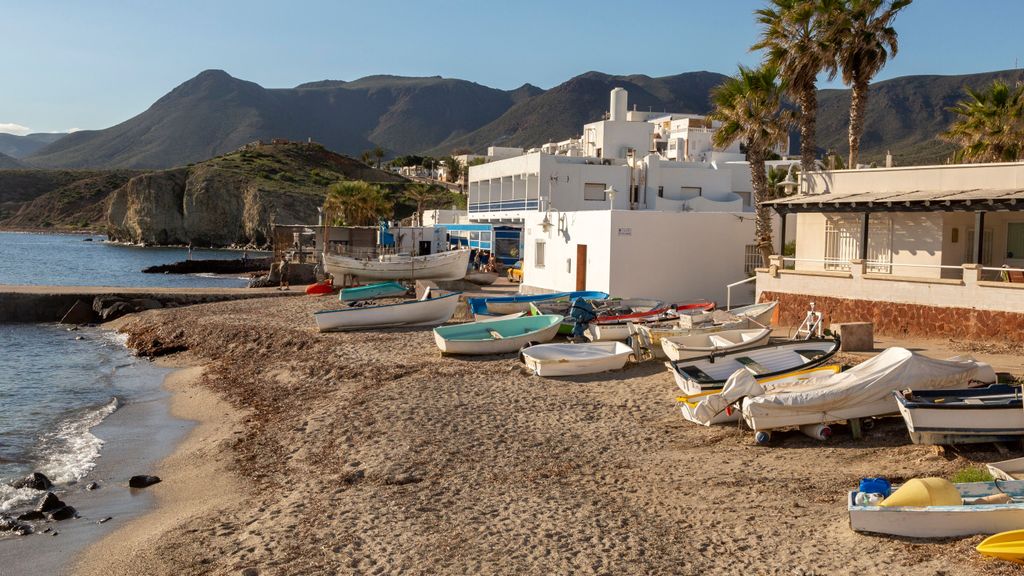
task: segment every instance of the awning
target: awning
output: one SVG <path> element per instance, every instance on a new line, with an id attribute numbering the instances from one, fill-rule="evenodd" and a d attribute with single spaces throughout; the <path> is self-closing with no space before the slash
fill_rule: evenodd
<path id="1" fill-rule="evenodd" d="M 1024 211 L 1024 189 L 999 190 L 985 189 L 972 189 L 955 191 L 929 191 L 921 190 L 876 192 L 870 191 L 818 194 L 800 194 L 764 202 L 779 213 L 886 212 L 959 211 Z"/>

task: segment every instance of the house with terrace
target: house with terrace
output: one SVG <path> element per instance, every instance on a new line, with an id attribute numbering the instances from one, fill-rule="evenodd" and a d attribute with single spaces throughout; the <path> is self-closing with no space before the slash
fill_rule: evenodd
<path id="1" fill-rule="evenodd" d="M 795 255 L 784 258 L 781 245 L 769 267 L 756 270 L 756 290 L 759 301 L 778 299 L 783 324 L 799 325 L 811 301 L 833 322 L 871 321 L 879 334 L 1024 341 L 1024 162 L 828 171 L 812 173 L 801 178 L 797 194 L 768 203 L 781 215 L 796 214 Z"/>

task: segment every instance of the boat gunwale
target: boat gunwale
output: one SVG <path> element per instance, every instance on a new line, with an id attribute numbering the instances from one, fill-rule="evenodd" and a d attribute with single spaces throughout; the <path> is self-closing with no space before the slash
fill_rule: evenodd
<path id="1" fill-rule="evenodd" d="M 916 391 L 910 390 L 913 395 L 920 395 L 926 397 L 942 397 L 975 398 L 981 396 L 1015 394 L 1014 402 L 1006 404 L 965 404 L 961 402 L 940 403 L 930 402 L 921 402 L 909 400 L 903 395 L 904 391 L 900 390 L 893 391 L 893 395 L 901 406 L 911 409 L 970 410 L 982 409 L 986 410 L 997 409 L 1004 409 L 1021 410 L 1024 399 L 1021 395 L 1021 388 L 1003 384 L 991 384 L 985 387 L 973 388 L 926 390 Z M 998 391 L 993 391 L 992 388 L 998 388 Z"/>
<path id="2" fill-rule="evenodd" d="M 447 337 L 443 334 L 438 332 L 438 329 L 463 327 L 472 324 L 494 324 L 521 320 L 536 319 L 551 317 L 559 317 L 558 321 L 549 323 L 539 328 L 533 329 L 526 333 L 513 336 L 504 337 L 500 340 L 513 340 L 532 335 L 548 330 L 554 326 L 560 325 L 565 316 L 553 314 L 542 314 L 531 316 L 523 316 L 516 318 L 509 318 L 469 322 L 452 324 L 447 326 L 438 326 L 433 329 L 435 335 L 446 341 L 465 343 L 480 343 L 498 341 L 494 338 L 485 338 L 459 339 Z"/>
<path id="3" fill-rule="evenodd" d="M 680 371 L 679 364 L 693 364 L 700 361 L 708 360 L 711 356 L 722 357 L 742 353 L 747 354 L 763 349 L 774 348 L 805 343 L 834 343 L 833 349 L 806 363 L 786 369 L 782 369 L 757 375 L 753 375 L 756 381 L 760 381 L 765 378 L 780 376 L 796 370 L 803 370 L 820 366 L 832 358 L 839 350 L 839 340 L 813 339 L 809 340 L 793 341 L 780 344 L 770 344 L 728 352 L 720 356 L 713 354 L 685 360 L 670 360 L 666 362 L 671 365 L 675 375 L 704 389 L 709 388 L 719 388 L 723 387 L 728 378 L 705 381 L 697 381 Z"/>

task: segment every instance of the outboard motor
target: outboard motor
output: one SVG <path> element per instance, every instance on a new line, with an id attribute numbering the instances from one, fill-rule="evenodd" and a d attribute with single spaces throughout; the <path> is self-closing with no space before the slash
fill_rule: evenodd
<path id="1" fill-rule="evenodd" d="M 598 317 L 592 305 L 589 301 L 582 298 L 578 298 L 573 301 L 569 311 L 569 315 L 575 322 L 572 333 L 573 339 L 576 340 L 585 339 L 585 332 L 590 323 Z"/>

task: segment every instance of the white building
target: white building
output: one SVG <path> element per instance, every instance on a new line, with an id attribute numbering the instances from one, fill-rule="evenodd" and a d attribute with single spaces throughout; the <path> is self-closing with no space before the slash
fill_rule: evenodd
<path id="1" fill-rule="evenodd" d="M 608 291 L 618 297 L 700 298 L 724 299 L 725 284 L 746 278 L 753 269 L 749 254 L 753 236 L 751 172 L 737 144 L 725 149 L 714 148 L 711 138 L 718 125 L 699 115 L 627 110 L 627 93 L 622 87 L 612 90 L 607 118 L 584 125 L 581 137 L 544 145 L 517 156 L 470 167 L 468 177 L 468 216 L 470 221 L 523 227 L 524 291 L 587 289 Z"/>

